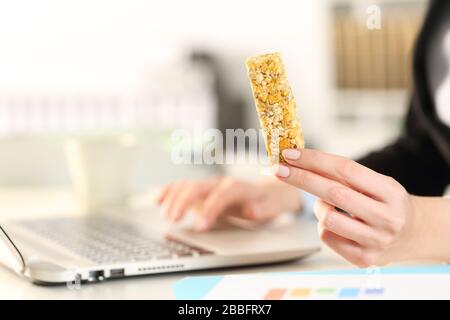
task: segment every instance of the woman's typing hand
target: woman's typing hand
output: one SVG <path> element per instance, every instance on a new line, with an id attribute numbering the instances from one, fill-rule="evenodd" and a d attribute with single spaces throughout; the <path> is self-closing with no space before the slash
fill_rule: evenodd
<path id="1" fill-rule="evenodd" d="M 259 222 L 264 222 L 283 212 L 294 212 L 300 209 L 300 194 L 297 189 L 272 178 L 256 182 L 251 182 L 229 177 L 215 177 L 205 180 L 197 180 L 177 181 L 162 188 L 157 198 L 157 203 L 164 208 L 164 214 L 171 222 L 176 222 L 183 218 L 189 209 L 193 209 L 198 213 L 196 229 L 200 231 L 205 231 L 211 228 L 219 217 L 230 214 L 238 215 L 244 218 Z"/>

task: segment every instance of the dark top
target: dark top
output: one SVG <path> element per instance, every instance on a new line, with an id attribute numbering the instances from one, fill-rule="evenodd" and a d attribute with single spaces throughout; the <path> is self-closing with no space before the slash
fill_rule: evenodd
<path id="1" fill-rule="evenodd" d="M 443 23 L 450 18 L 450 0 L 435 0 L 430 2 L 429 9 L 415 47 L 413 63 L 413 88 L 404 131 L 400 138 L 392 144 L 379 151 L 371 153 L 357 161 L 369 167 L 378 172 L 393 177 L 405 187 L 412 194 L 428 196 L 441 196 L 446 188 L 450 183 L 450 128 L 437 117 L 433 96 L 427 76 L 427 62 L 431 39 Z"/>

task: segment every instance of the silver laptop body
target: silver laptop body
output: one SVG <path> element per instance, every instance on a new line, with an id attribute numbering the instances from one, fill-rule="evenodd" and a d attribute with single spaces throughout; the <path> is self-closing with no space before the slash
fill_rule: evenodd
<path id="1" fill-rule="evenodd" d="M 293 219 L 286 223 L 273 223 L 257 228 L 231 220 L 222 223 L 211 232 L 201 233 L 193 231 L 188 227 L 168 228 L 154 209 L 147 212 L 97 214 L 80 217 L 64 217 L 0 222 L 0 261 L 23 277 L 35 283 L 42 284 L 93 282 L 116 278 L 162 273 L 281 262 L 305 257 L 319 250 L 319 244 L 314 221 L 307 218 L 301 219 Z"/>

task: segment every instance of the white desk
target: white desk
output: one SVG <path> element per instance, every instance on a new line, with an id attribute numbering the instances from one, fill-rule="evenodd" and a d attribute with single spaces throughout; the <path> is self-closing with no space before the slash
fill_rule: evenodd
<path id="1" fill-rule="evenodd" d="M 29 283 L 3 267 L 0 267 L 0 299 L 169 299 L 173 298 L 172 286 L 179 280 L 189 275 L 201 275 L 266 272 L 299 271 L 344 268 L 349 268 L 351 265 L 329 250 L 324 247 L 321 252 L 302 261 L 274 265 L 205 271 L 167 274 L 116 280 L 93 284 L 82 285 L 79 290 L 70 289 L 65 286 L 42 287 Z M 78 214 L 79 210 L 74 197 L 70 192 L 62 190 L 0 189 L 0 214 L 2 219 L 43 216 L 50 216 L 56 214 Z M 149 197 L 145 196 L 135 200 L 135 205 L 142 205 Z"/>

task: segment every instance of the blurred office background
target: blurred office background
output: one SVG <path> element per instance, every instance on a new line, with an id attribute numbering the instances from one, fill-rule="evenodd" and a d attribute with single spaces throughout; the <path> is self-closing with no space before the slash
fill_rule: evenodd
<path id="1" fill-rule="evenodd" d="M 351 157 L 357 157 L 394 139 L 400 133 L 408 99 L 411 81 L 411 50 L 426 7 L 425 0 L 388 0 L 384 1 L 340 0 L 305 1 L 291 0 L 254 0 L 238 1 L 176 0 L 150 1 L 144 0 L 14 1 L 0 0 L 0 186 L 71 186 L 63 145 L 65 138 L 132 133 L 138 138 L 139 145 L 132 173 L 133 189 L 176 178 L 210 174 L 210 168 L 179 168 L 170 164 L 170 133 L 177 128 L 190 128 L 198 120 L 206 127 L 229 128 L 259 127 L 243 62 L 247 56 L 276 51 L 283 53 L 308 145 Z M 368 7 L 374 4 L 381 8 L 381 29 L 369 30 L 366 25 Z"/>

